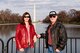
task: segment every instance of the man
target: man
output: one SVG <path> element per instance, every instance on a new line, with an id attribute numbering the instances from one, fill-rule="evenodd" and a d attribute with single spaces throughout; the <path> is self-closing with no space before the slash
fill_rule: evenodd
<path id="1" fill-rule="evenodd" d="M 41 34 L 41 37 L 44 37 L 46 40 L 46 48 L 48 48 L 48 53 L 57 53 L 55 52 L 60 53 L 61 53 L 61 52 L 64 48 L 67 42 L 67 35 L 66 30 L 64 26 L 64 25 L 59 22 L 58 21 L 58 16 L 56 12 L 55 11 L 51 11 L 49 14 L 50 25 L 48 26 L 44 36 Z"/>

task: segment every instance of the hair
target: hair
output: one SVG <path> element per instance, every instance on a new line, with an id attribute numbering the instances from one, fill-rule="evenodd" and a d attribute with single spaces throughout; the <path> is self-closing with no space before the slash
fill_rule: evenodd
<path id="1" fill-rule="evenodd" d="M 22 15 L 22 19 L 21 24 L 25 25 L 24 19 L 25 15 L 27 15 L 28 13 L 29 17 L 29 21 L 28 21 L 30 26 L 31 24 L 32 26 L 32 22 L 30 14 L 27 12 L 26 12 Z"/>

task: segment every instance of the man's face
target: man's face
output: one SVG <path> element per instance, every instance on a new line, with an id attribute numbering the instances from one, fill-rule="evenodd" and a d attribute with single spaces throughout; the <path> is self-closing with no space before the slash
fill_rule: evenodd
<path id="1" fill-rule="evenodd" d="M 57 19 L 57 15 L 49 17 L 51 22 L 51 23 L 55 23 Z"/>

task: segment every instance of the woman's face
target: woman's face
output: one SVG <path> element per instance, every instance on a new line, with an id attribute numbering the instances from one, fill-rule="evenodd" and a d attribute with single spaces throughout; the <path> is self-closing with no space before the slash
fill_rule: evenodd
<path id="1" fill-rule="evenodd" d="M 24 17 L 24 22 L 28 22 L 30 18 L 28 17 L 30 17 L 27 13 Z"/>

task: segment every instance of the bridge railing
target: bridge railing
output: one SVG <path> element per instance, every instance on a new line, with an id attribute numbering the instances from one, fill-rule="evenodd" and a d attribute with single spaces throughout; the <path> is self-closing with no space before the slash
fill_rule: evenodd
<path id="1" fill-rule="evenodd" d="M 79 53 L 80 45 L 79 47 L 80 41 L 80 37 L 68 37 L 68 39 L 67 44 L 65 48 L 62 52 L 65 53 Z M 45 39 L 41 38 L 39 39 L 38 40 L 35 44 L 34 51 L 34 53 L 47 53 L 47 49 L 45 47 Z M 14 39 L 16 37 L 11 37 L 7 42 L 7 46 L 6 44 L 7 49 L 6 53 L 17 53 L 16 47 Z"/>

